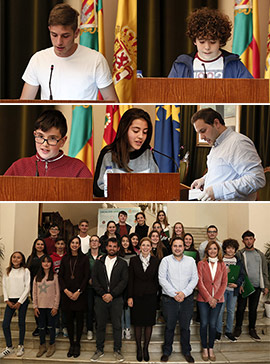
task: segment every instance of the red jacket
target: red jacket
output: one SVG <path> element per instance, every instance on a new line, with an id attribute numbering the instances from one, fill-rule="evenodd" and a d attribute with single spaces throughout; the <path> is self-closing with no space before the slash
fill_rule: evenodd
<path id="1" fill-rule="evenodd" d="M 227 285 L 227 271 L 226 266 L 224 262 L 217 262 L 217 268 L 215 276 L 214 281 L 213 281 L 208 261 L 200 261 L 197 266 L 199 279 L 197 287 L 199 292 L 198 293 L 197 301 L 202 302 L 208 302 L 213 297 L 219 302 L 224 302 L 224 293 L 226 289 Z M 212 291 L 214 288 L 214 294 L 212 297 Z"/>
<path id="2" fill-rule="evenodd" d="M 52 158 L 47 161 L 43 159 L 37 154 L 31 157 L 19 159 L 11 165 L 5 173 L 5 175 L 14 176 L 36 176 L 38 172 L 38 176 L 57 177 L 78 177 L 89 178 L 93 176 L 87 167 L 81 160 L 64 155 L 61 150 L 59 154 L 56 158 Z"/>

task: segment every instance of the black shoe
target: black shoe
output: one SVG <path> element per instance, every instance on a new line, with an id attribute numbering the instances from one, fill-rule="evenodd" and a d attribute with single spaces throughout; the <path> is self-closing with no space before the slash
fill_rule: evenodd
<path id="1" fill-rule="evenodd" d="M 225 333 L 225 337 L 229 340 L 233 342 L 236 342 L 237 340 L 232 333 Z"/>
<path id="2" fill-rule="evenodd" d="M 233 333 L 233 336 L 236 338 L 240 337 L 240 336 L 242 332 L 242 328 L 237 326 L 236 326 Z"/>
<path id="3" fill-rule="evenodd" d="M 190 353 L 185 355 L 184 354 L 185 360 L 189 363 L 194 363 L 195 361 L 193 357 L 192 357 Z"/>
<path id="4" fill-rule="evenodd" d="M 150 359 L 149 355 L 148 346 L 147 348 L 143 348 L 143 353 L 144 361 L 148 362 Z"/>
<path id="5" fill-rule="evenodd" d="M 80 344 L 76 343 L 74 346 L 74 348 L 73 357 L 76 358 L 80 356 Z"/>
<path id="6" fill-rule="evenodd" d="M 216 331 L 215 341 L 220 341 L 221 339 L 221 333 L 217 332 Z"/>
<path id="7" fill-rule="evenodd" d="M 40 328 L 36 327 L 32 334 L 32 336 L 39 336 L 39 329 Z"/>
<path id="8" fill-rule="evenodd" d="M 137 348 L 137 357 L 136 355 L 137 361 L 141 362 L 142 360 L 142 348 L 140 347 L 141 348 Z"/>
<path id="9" fill-rule="evenodd" d="M 68 350 L 67 357 L 72 357 L 74 354 L 74 346 L 72 345 L 70 345 L 69 352 Z"/>
<path id="10" fill-rule="evenodd" d="M 250 337 L 255 341 L 257 341 L 257 342 L 261 341 L 261 339 L 257 334 L 255 329 L 250 329 L 249 332 Z"/>
<path id="11" fill-rule="evenodd" d="M 164 353 L 161 357 L 160 361 L 165 362 L 167 362 L 169 358 L 169 356 L 165 354 Z"/>

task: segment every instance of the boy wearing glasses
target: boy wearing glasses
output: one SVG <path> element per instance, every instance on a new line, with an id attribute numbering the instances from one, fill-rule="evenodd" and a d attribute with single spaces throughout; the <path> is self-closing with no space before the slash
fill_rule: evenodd
<path id="1" fill-rule="evenodd" d="M 84 163 L 78 159 L 66 156 L 61 149 L 64 145 L 67 139 L 67 124 L 64 116 L 59 110 L 45 110 L 36 121 L 34 127 L 34 134 L 36 150 L 36 154 L 34 156 L 20 159 L 13 163 L 6 172 L 5 175 L 16 176 L 35 176 L 58 177 L 82 177 L 87 178 L 92 177 L 92 174 Z"/>

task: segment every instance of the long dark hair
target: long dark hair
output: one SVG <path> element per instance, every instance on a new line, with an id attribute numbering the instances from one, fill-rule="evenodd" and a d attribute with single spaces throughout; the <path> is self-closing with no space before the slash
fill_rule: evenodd
<path id="1" fill-rule="evenodd" d="M 125 250 L 122 245 L 122 241 L 124 237 L 128 238 L 129 243 L 128 250 L 132 251 L 131 252 L 130 254 L 136 254 L 134 250 L 133 246 L 131 242 L 131 240 L 129 236 L 125 234 L 125 235 L 122 236 L 120 240 L 120 245 L 119 256 L 124 257 L 125 257 L 126 253 L 125 254 Z"/>
<path id="2" fill-rule="evenodd" d="M 72 237 L 68 242 L 67 251 L 67 255 L 72 256 L 72 253 L 70 247 L 71 242 L 76 238 L 78 239 L 80 243 L 80 247 L 78 249 L 78 255 L 83 254 L 81 250 L 81 240 L 79 236 L 76 235 Z"/>
<path id="3" fill-rule="evenodd" d="M 32 262 L 33 258 L 37 256 L 36 245 L 37 241 L 42 241 L 44 245 L 43 253 L 46 255 L 47 254 L 47 250 L 45 240 L 41 238 L 36 238 L 34 242 L 32 247 L 32 251 L 29 258 L 27 266 L 30 267 Z"/>
<path id="4" fill-rule="evenodd" d="M 159 210 L 156 217 L 156 221 L 160 222 L 159 218 L 159 214 L 162 213 L 163 213 L 165 217 L 164 218 L 164 224 L 166 228 L 169 224 L 167 218 L 167 216 L 164 210 Z"/>
<path id="5" fill-rule="evenodd" d="M 119 167 L 124 169 L 128 172 L 132 171 L 128 166 L 130 158 L 130 147 L 128 139 L 128 131 L 130 126 L 135 119 L 142 119 L 146 121 L 148 126 L 147 136 L 145 141 L 141 147 L 140 152 L 142 152 L 149 148 L 149 144 L 152 136 L 152 125 L 150 117 L 148 113 L 141 109 L 137 108 L 131 108 L 124 113 L 119 123 L 116 135 L 114 141 L 108 146 L 108 150 L 112 152 L 112 161 L 118 165 Z M 137 151 L 133 152 L 135 153 L 139 151 Z"/>
<path id="6" fill-rule="evenodd" d="M 47 281 L 53 281 L 54 279 L 54 274 L 55 274 L 53 270 L 53 262 L 52 258 L 48 255 L 46 254 L 45 256 L 44 254 L 40 260 L 40 266 L 36 276 L 36 281 L 40 283 L 45 276 L 45 272 L 42 266 L 42 261 L 43 263 L 46 259 L 49 262 L 51 262 L 51 267 L 50 267 L 48 276 Z"/>
<path id="7" fill-rule="evenodd" d="M 151 238 L 153 234 L 153 233 L 157 233 L 159 237 L 159 240 L 157 246 L 157 256 L 160 261 L 164 256 L 164 251 L 166 248 L 162 241 L 161 242 L 160 236 L 158 232 L 159 231 L 153 230 L 149 233 L 149 235 L 148 236 L 151 241 L 151 244 L 153 248 L 153 244 Z"/>
<path id="8" fill-rule="evenodd" d="M 192 238 L 192 242 L 190 246 L 189 250 L 192 249 L 196 248 L 194 246 L 194 238 L 192 234 L 190 233 L 185 233 L 183 237 L 183 241 L 184 240 L 186 236 L 190 236 Z"/>
<path id="9" fill-rule="evenodd" d="M 26 268 L 26 263 L 24 254 L 20 251 L 17 251 L 13 252 L 11 256 L 10 255 L 9 265 L 6 269 L 7 276 L 8 276 L 13 267 L 12 260 L 13 255 L 17 253 L 18 254 L 20 254 L 22 258 L 22 263 L 21 261 L 20 267 Z"/>

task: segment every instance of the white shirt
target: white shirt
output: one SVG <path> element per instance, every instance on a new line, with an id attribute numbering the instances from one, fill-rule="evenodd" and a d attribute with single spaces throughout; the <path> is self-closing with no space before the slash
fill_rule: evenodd
<path id="1" fill-rule="evenodd" d="M 223 78 L 224 60 L 223 56 L 221 54 L 217 59 L 209 61 L 205 61 L 201 59 L 197 55 L 194 59 L 193 66 L 193 72 L 194 78 L 204 78 L 206 72 L 208 78 Z"/>
<path id="2" fill-rule="evenodd" d="M 81 243 L 81 251 L 85 254 L 87 253 L 90 247 L 89 246 L 90 241 L 90 237 L 88 234 L 86 237 L 82 237 L 78 234 L 79 239 L 80 237 Z"/>
<path id="3" fill-rule="evenodd" d="M 98 89 L 104 88 L 113 83 L 110 70 L 107 62 L 102 54 L 94 50 L 79 44 L 76 50 L 70 57 L 60 57 L 55 54 L 53 47 L 42 50 L 34 54 L 30 60 L 22 78 L 27 83 L 34 86 L 41 86 L 41 99 L 49 99 L 50 95 L 49 84 L 51 69 L 52 64 L 54 67 L 51 80 L 51 85 L 53 100 L 97 100 Z"/>
<path id="4" fill-rule="evenodd" d="M 256 191 L 265 186 L 265 178 L 261 160 L 252 141 L 244 135 L 233 131 L 231 128 L 227 128 L 216 140 L 215 143 L 207 157 L 207 161 L 208 173 L 204 176 L 205 180 L 204 188 L 212 186 L 216 200 L 243 200 L 252 201 L 256 199 Z"/>
<path id="5" fill-rule="evenodd" d="M 6 275 L 3 276 L 3 289 L 4 301 L 6 301 L 12 298 L 17 299 L 19 298 L 18 302 L 22 304 L 23 304 L 28 297 L 30 290 L 30 271 L 26 268 L 22 268 L 22 267 L 17 269 L 13 268 L 11 270 L 8 276 Z"/>
<path id="6" fill-rule="evenodd" d="M 117 258 L 118 257 L 111 258 L 110 259 L 107 255 L 105 259 L 105 263 L 108 279 L 110 281 L 112 270 Z"/>

